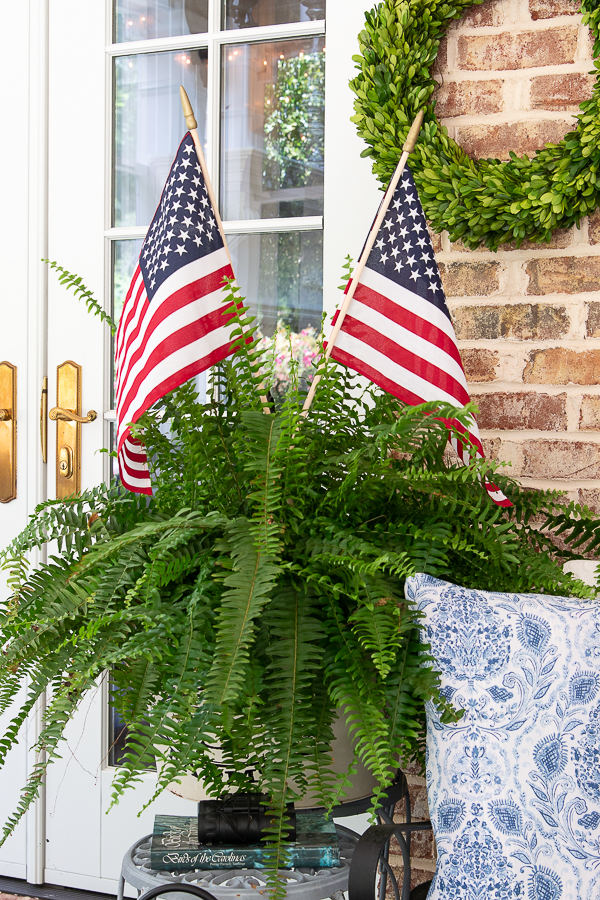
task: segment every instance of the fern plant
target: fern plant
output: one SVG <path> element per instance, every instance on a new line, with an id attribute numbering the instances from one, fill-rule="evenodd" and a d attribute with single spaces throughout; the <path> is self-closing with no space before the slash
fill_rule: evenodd
<path id="1" fill-rule="evenodd" d="M 183 385 L 145 415 L 136 428 L 151 460 L 154 492 L 150 499 L 126 493 L 116 485 L 98 487 L 66 502 L 49 501 L 38 508 L 26 529 L 3 554 L 12 594 L 0 613 L 0 712 L 11 706 L 26 675 L 29 693 L 0 741 L 0 765 L 42 692 L 49 695 L 37 759 L 18 806 L 3 828 L 6 837 L 36 796 L 46 768 L 59 753 L 63 730 L 86 692 L 109 670 L 113 679 L 111 702 L 129 727 L 125 757 L 114 783 L 114 803 L 155 759 L 159 763 L 155 796 L 182 773 L 196 771 L 214 795 L 240 789 L 264 790 L 272 802 L 270 865 L 274 873 L 285 861 L 285 806 L 310 789 L 329 808 L 343 793 L 348 777 L 331 769 L 332 722 L 340 709 L 356 742 L 356 754 L 378 779 L 380 793 L 390 782 L 395 760 L 423 759 L 424 703 L 431 700 L 456 717 L 439 692 L 438 677 L 420 637 L 419 615 L 404 598 L 404 578 L 419 571 L 481 589 L 590 595 L 590 589 L 562 571 L 562 562 L 600 545 L 600 523 L 589 510 L 564 501 L 558 493 L 526 491 L 500 471 L 492 476 L 515 505 L 507 511 L 492 505 L 480 483 L 494 466 L 482 460 L 461 468 L 448 459 L 445 417 L 465 422 L 468 412 L 432 405 L 408 407 L 371 385 L 361 388 L 348 370 L 329 360 L 308 418 L 301 418 L 303 394 L 294 378 L 278 409 L 265 406 L 264 353 L 251 337 L 251 321 L 232 286 L 238 309 L 236 353 L 217 368 L 207 402 L 200 400 L 191 382 Z M 30 570 L 27 553 L 54 540 L 58 549 L 49 562 Z"/>

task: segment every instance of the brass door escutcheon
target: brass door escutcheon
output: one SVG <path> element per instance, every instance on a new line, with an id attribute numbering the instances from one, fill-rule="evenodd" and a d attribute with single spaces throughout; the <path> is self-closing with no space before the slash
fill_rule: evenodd
<path id="1" fill-rule="evenodd" d="M 16 431 L 17 427 L 16 414 L 17 390 L 17 367 L 3 360 L 0 364 L 0 502 L 7 503 L 16 498 L 16 470 L 17 466 L 16 449 Z"/>
<path id="2" fill-rule="evenodd" d="M 69 360 L 57 367 L 57 406 L 51 409 L 48 415 L 50 419 L 56 421 L 56 498 L 61 499 L 80 493 L 81 451 L 81 424 L 95 420 L 98 414 L 91 409 L 86 416 L 81 416 L 81 366 Z"/>

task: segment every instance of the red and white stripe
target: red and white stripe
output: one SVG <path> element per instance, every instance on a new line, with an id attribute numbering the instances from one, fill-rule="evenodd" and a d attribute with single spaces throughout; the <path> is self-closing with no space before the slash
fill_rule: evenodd
<path id="1" fill-rule="evenodd" d="M 233 349 L 231 315 L 223 304 L 223 278 L 234 278 L 227 252 L 224 247 L 175 271 L 160 287 L 149 303 L 139 264 L 135 272 L 126 298 L 117 333 L 116 345 L 117 443 L 120 475 L 124 486 L 134 492 L 152 494 L 146 455 L 142 444 L 131 437 L 131 427 L 159 398 L 229 355 Z"/>
<path id="2" fill-rule="evenodd" d="M 432 401 L 439 401 L 462 408 L 470 398 L 453 327 L 449 318 L 433 304 L 365 265 L 330 357 L 360 373 L 407 404 L 414 405 Z M 453 437 L 452 442 L 462 462 L 468 465 L 473 452 L 483 458 L 484 454 L 476 422 L 472 419 L 464 443 Z M 485 487 L 493 501 L 502 506 L 512 506 L 510 502 L 494 484 L 486 483 Z M 465 430 L 456 421 L 447 421 L 447 426 Z"/>

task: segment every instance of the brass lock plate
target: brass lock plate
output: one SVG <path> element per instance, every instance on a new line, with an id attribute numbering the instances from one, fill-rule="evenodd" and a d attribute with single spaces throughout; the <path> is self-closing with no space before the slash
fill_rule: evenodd
<path id="1" fill-rule="evenodd" d="M 78 422 L 56 419 L 56 498 L 61 499 L 80 493 L 81 448 L 81 426 Z M 81 366 L 69 360 L 57 367 L 57 406 L 81 414 Z"/>
<path id="2" fill-rule="evenodd" d="M 67 479 L 72 477 L 73 471 L 73 456 L 71 448 L 66 446 L 60 447 L 59 456 L 58 467 L 62 477 Z"/>
<path id="3" fill-rule="evenodd" d="M 7 503 L 16 498 L 16 479 L 17 463 L 16 452 L 17 422 L 16 418 L 17 388 L 17 367 L 3 360 L 0 364 L 0 502 Z"/>

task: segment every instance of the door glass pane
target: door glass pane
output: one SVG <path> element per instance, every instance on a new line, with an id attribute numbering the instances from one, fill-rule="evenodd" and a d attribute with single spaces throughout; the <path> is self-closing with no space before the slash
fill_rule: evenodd
<path id="1" fill-rule="evenodd" d="M 223 66 L 224 70 L 221 136 L 221 166 L 222 209 L 225 220 L 322 215 L 323 208 L 324 82 L 325 59 L 323 36 L 298 40 L 232 45 L 223 47 Z"/>
<path id="2" fill-rule="evenodd" d="M 143 241 L 142 239 L 119 240 L 111 242 L 112 282 L 112 318 L 118 325 L 126 296 L 137 264 Z M 110 404 L 112 410 L 116 406 L 115 391 L 114 337 L 113 335 L 111 354 L 111 393 Z M 111 754 L 116 753 L 119 745 L 118 736 L 118 723 L 110 725 L 116 729 L 115 733 L 111 732 Z M 116 451 L 116 425 L 113 421 L 110 426 L 110 432 L 109 447 L 111 451 Z M 109 467 L 109 479 L 114 480 L 118 475 L 117 458 L 111 457 Z M 110 762 L 109 765 L 117 765 L 117 762 Z M 111 716 L 116 714 L 111 709 Z"/>
<path id="3" fill-rule="evenodd" d="M 269 234 L 229 235 L 227 239 L 237 281 L 252 307 L 252 314 L 258 314 L 263 334 L 272 335 L 279 319 L 294 331 L 310 326 L 320 329 L 322 306 L 322 231 L 315 230 Z M 112 241 L 113 271 L 113 318 L 118 323 L 127 291 L 136 266 L 143 241 L 139 239 Z"/>
<path id="4" fill-rule="evenodd" d="M 125 753 L 126 745 L 129 734 L 129 729 L 116 710 L 109 706 L 108 709 L 109 727 L 108 732 L 109 743 L 108 754 L 108 765 L 111 767 L 118 767 L 126 761 Z M 114 686 L 111 679 L 109 683 L 109 690 L 113 692 Z M 148 770 L 156 770 L 156 765 L 151 765 Z"/>
<path id="5" fill-rule="evenodd" d="M 179 84 L 184 85 L 195 111 L 201 141 L 205 145 L 208 54 L 206 48 L 194 50 L 132 55 L 116 58 L 114 62 L 115 104 L 113 170 L 113 226 L 149 225 L 159 201 L 163 186 L 179 145 L 186 131 L 179 93 Z"/>
<path id="6" fill-rule="evenodd" d="M 108 765 L 111 767 L 117 767 L 124 761 L 127 736 L 127 727 L 116 711 L 109 707 L 109 744 Z"/>
<path id="7" fill-rule="evenodd" d="M 117 324 L 120 318 L 125 298 L 137 264 L 143 241 L 142 239 L 112 241 L 113 261 L 113 308 L 112 317 Z"/>
<path id="8" fill-rule="evenodd" d="M 277 329 L 278 321 L 295 333 L 311 326 L 318 332 L 320 328 L 322 307 L 322 231 L 315 231 L 236 235 L 227 237 L 236 278 L 242 293 L 248 299 L 252 314 L 258 316 L 258 322 L 263 335 L 271 337 Z"/>
<path id="9" fill-rule="evenodd" d="M 325 19 L 326 0 L 225 0 L 224 11 L 224 28 L 229 29 L 236 29 L 277 24 Z"/>
<path id="10" fill-rule="evenodd" d="M 208 28 L 208 0 L 116 0 L 114 20 L 114 41 L 119 42 L 145 40 L 170 36 L 178 36 L 206 32 Z"/>

